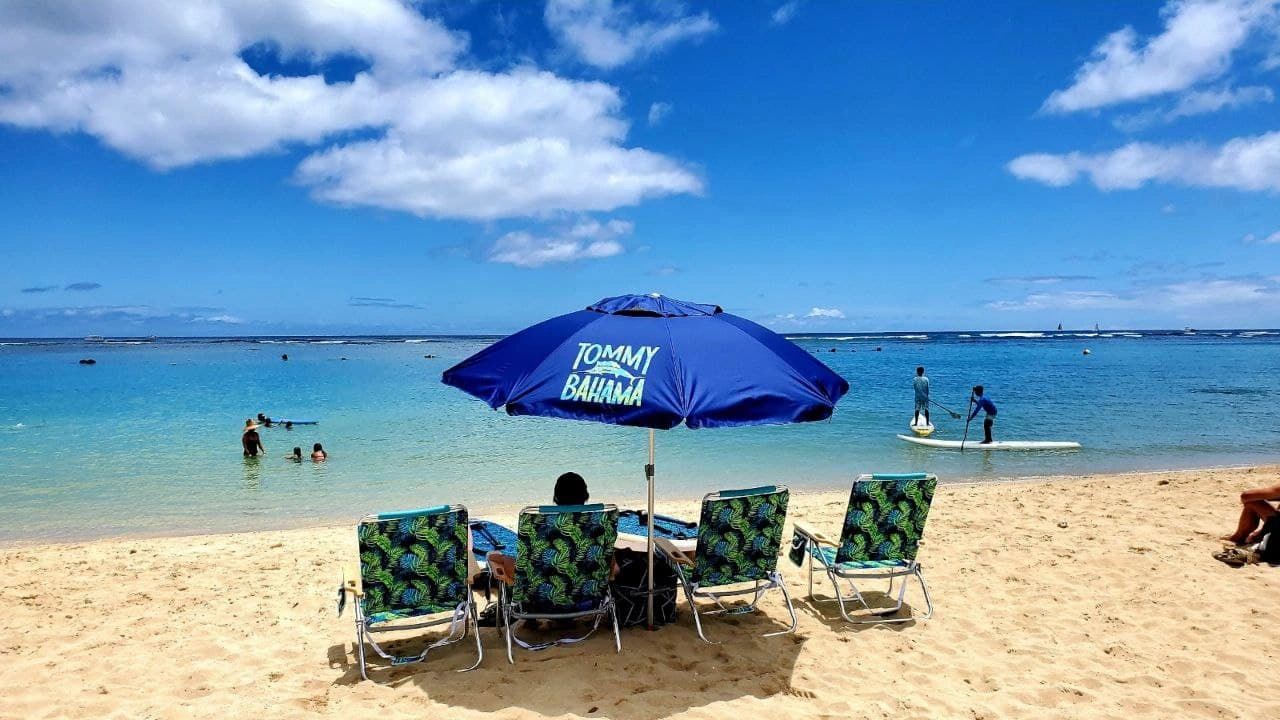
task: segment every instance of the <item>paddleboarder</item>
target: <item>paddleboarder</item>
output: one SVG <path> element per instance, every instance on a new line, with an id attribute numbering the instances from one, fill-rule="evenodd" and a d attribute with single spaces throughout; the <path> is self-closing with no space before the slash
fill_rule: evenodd
<path id="1" fill-rule="evenodd" d="M 916 376 L 913 381 L 915 405 L 912 425 L 918 425 L 921 412 L 925 419 L 925 425 L 931 425 L 929 410 L 930 398 L 930 385 L 923 366 L 918 366 L 916 370 Z"/>
<path id="2" fill-rule="evenodd" d="M 973 387 L 970 400 L 971 410 L 968 420 L 972 421 L 980 411 L 986 413 L 984 420 L 984 439 L 980 444 L 989 444 L 993 442 L 992 429 L 997 413 L 996 407 L 990 399 L 984 395 L 984 388 L 981 384 Z"/>

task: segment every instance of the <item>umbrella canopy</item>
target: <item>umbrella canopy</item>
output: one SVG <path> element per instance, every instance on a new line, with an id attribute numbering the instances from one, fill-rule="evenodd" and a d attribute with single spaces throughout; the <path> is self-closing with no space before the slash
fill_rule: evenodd
<path id="1" fill-rule="evenodd" d="M 761 325 L 723 311 L 719 306 L 685 302 L 658 295 L 627 295 L 603 299 L 585 309 L 548 320 L 511 335 L 444 372 L 443 381 L 513 415 L 534 415 L 668 430 L 683 423 L 692 428 L 804 422 L 827 419 L 850 385 L 808 352 Z"/>

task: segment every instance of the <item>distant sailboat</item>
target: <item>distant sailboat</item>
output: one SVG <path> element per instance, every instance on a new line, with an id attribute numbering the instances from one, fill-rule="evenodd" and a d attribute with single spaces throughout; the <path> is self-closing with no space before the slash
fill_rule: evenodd
<path id="1" fill-rule="evenodd" d="M 1099 326 L 1096 322 L 1095 324 L 1095 332 L 1099 332 L 1100 330 Z"/>
<path id="2" fill-rule="evenodd" d="M 1058 323 L 1057 327 L 1057 331 L 1062 331 L 1063 329 L 1063 327 L 1061 323 Z"/>

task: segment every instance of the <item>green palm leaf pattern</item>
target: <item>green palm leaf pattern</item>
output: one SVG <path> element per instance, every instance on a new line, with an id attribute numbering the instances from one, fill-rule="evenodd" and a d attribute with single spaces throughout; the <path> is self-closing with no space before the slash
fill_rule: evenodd
<path id="1" fill-rule="evenodd" d="M 695 563 L 691 575 L 691 580 L 704 588 L 766 578 L 776 568 L 789 494 L 785 488 L 755 495 L 719 498 L 703 502 Z"/>
<path id="2" fill-rule="evenodd" d="M 610 507 L 605 509 L 557 512 L 527 511 L 521 514 L 518 525 L 516 575 L 512 598 L 527 611 L 548 612 L 581 610 L 597 606 L 607 593 L 617 532 L 617 509 Z"/>
<path id="3" fill-rule="evenodd" d="M 381 620 L 403 616 L 451 610 L 465 600 L 467 591 L 467 538 L 468 516 L 465 509 L 456 507 L 445 511 L 428 512 L 418 515 L 383 520 L 373 519 L 362 522 L 358 530 L 363 591 L 362 608 L 366 617 Z"/>
<path id="4" fill-rule="evenodd" d="M 841 543 L 835 559 L 836 563 L 894 560 L 914 560 L 937 482 L 933 475 L 922 478 L 906 478 L 890 480 L 864 480 L 855 482 L 852 489 L 841 537 Z"/>

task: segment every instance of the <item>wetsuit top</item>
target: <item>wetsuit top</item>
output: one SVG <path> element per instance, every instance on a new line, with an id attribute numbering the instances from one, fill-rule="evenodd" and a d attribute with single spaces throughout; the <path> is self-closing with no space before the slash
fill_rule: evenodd
<path id="1" fill-rule="evenodd" d="M 988 416 L 994 417 L 998 414 L 995 406 L 987 396 L 984 395 L 973 398 L 974 406 L 968 420 L 972 420 L 981 411 L 985 411 Z"/>
<path id="2" fill-rule="evenodd" d="M 917 404 L 927 403 L 929 399 L 929 381 L 927 376 L 916 376 L 913 380 L 914 391 Z"/>

